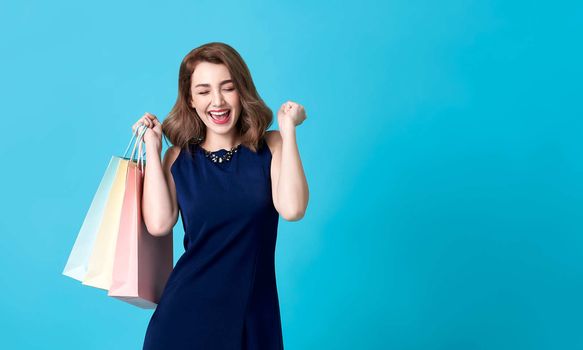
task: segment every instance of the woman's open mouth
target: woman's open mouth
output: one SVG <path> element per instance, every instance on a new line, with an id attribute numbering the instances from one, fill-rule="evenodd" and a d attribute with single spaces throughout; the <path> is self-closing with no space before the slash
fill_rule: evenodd
<path id="1" fill-rule="evenodd" d="M 230 114 L 231 110 L 229 110 L 222 112 L 218 113 L 214 112 L 209 112 L 209 114 L 214 123 L 219 124 L 224 124 L 228 122 L 230 118 Z"/>

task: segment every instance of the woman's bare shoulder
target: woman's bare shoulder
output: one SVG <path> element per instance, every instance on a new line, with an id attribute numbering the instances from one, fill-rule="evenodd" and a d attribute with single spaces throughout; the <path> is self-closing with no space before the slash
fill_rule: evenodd
<path id="1" fill-rule="evenodd" d="M 175 161 L 180 153 L 181 149 L 179 146 L 170 146 L 166 151 L 164 155 L 163 164 L 163 166 L 164 170 L 169 171 L 172 165 Z"/>
<path id="2" fill-rule="evenodd" d="M 279 151 L 281 147 L 282 139 L 279 130 L 270 130 L 266 132 L 265 138 L 271 153 L 273 154 Z"/>

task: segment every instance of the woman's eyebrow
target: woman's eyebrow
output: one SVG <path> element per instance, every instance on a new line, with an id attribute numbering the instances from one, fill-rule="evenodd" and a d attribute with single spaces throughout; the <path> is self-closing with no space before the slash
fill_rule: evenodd
<path id="1" fill-rule="evenodd" d="M 224 80 L 218 85 L 228 84 L 226 83 L 230 83 L 234 82 L 230 79 L 226 80 Z M 195 89 L 197 87 L 210 87 L 210 84 L 199 84 L 195 85 Z"/>

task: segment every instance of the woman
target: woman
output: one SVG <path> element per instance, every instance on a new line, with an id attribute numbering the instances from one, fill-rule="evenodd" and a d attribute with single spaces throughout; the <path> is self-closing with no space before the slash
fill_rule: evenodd
<path id="1" fill-rule="evenodd" d="M 279 215 L 290 222 L 301 219 L 306 211 L 309 193 L 296 142 L 295 128 L 307 118 L 302 105 L 287 101 L 277 112 L 279 131 L 266 131 L 272 122 L 272 112 L 258 95 L 248 69 L 240 55 L 230 45 L 214 42 L 193 49 L 182 61 L 179 72 L 179 94 L 175 105 L 163 123 L 147 112 L 132 127 L 134 131 L 141 125 L 145 125 L 146 161 L 143 196 L 143 217 L 148 231 L 155 236 L 171 234 L 180 210 L 184 228 L 184 252 L 174 267 L 146 331 L 143 349 L 283 349 L 281 321 L 275 274 L 274 258 Z M 160 160 L 162 133 L 174 144 Z"/>

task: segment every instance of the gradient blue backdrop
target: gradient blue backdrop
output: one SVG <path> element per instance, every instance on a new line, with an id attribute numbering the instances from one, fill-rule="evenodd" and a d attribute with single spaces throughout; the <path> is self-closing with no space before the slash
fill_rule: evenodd
<path id="1" fill-rule="evenodd" d="M 248 63 L 260 94 L 274 112 L 287 99 L 303 104 L 309 117 L 298 129 L 299 148 L 310 186 L 310 202 L 306 216 L 299 222 L 280 221 L 276 265 L 286 349 L 583 349 L 583 209 L 582 6 L 577 1 L 389 1 L 295 2 L 234 1 L 128 2 L 28 1 L 0 2 L 2 130 L 0 141 L 1 245 L 0 347 L 4 349 L 139 349 L 152 311 L 138 309 L 60 274 L 110 156 L 122 154 L 131 135 L 131 124 L 147 110 L 163 120 L 176 99 L 179 61 L 193 48 L 209 41 L 222 41 L 234 46 Z M 175 261 L 182 252 L 181 221 L 175 228 Z"/>

